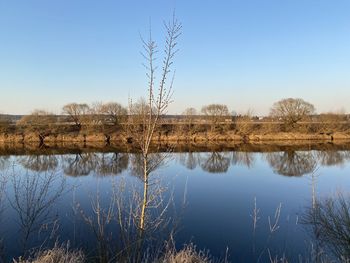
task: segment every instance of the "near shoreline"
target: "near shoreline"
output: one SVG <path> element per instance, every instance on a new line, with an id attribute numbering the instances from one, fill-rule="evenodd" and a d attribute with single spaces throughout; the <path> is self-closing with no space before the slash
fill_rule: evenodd
<path id="1" fill-rule="evenodd" d="M 169 152 L 169 150 L 174 153 L 189 152 L 222 152 L 226 151 L 249 152 L 267 152 L 290 151 L 308 151 L 312 150 L 321 151 L 350 151 L 350 140 L 283 140 L 277 141 L 268 140 L 264 141 L 253 141 L 249 142 L 237 141 L 201 141 L 195 142 L 181 141 L 173 143 L 169 142 L 155 142 L 151 144 L 150 152 Z M 97 142 L 50 142 L 43 144 L 36 142 L 28 142 L 24 143 L 18 142 L 0 142 L 0 156 L 17 155 L 40 155 L 63 154 L 77 154 L 95 152 L 107 153 L 111 152 L 128 153 L 135 153 L 139 152 L 137 145 L 125 143 L 120 141 L 107 143 L 102 141 Z"/>
<path id="2" fill-rule="evenodd" d="M 170 143 L 183 142 L 199 143 L 206 142 L 237 142 L 282 141 L 307 141 L 311 140 L 324 141 L 335 141 L 350 140 L 350 134 L 346 132 L 324 133 L 312 133 L 290 132 L 265 133 L 239 134 L 229 131 L 227 132 L 207 132 L 187 133 L 178 132 L 174 133 L 162 132 L 158 132 L 153 136 L 152 141 L 157 142 L 166 142 Z M 102 142 L 109 143 L 114 142 L 124 144 L 130 144 L 137 140 L 123 132 L 108 133 L 96 132 L 74 132 L 62 134 L 45 134 L 38 132 L 28 132 L 26 133 L 0 133 L 0 143 L 49 143 L 70 142 L 75 143 L 98 142 Z"/>

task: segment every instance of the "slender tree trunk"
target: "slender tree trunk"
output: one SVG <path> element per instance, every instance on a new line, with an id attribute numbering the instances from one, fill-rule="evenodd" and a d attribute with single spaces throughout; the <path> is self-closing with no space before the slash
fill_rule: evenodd
<path id="1" fill-rule="evenodd" d="M 141 211 L 140 220 L 140 230 L 143 231 L 145 230 L 145 223 L 146 209 L 148 202 L 148 169 L 147 160 L 147 156 L 144 156 L 143 159 L 143 171 L 144 175 L 143 182 L 144 183 L 143 188 L 143 198 Z"/>

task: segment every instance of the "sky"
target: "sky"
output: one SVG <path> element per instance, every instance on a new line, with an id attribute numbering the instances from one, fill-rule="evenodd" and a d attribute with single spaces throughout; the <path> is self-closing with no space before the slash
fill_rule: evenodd
<path id="1" fill-rule="evenodd" d="M 179 43 L 180 50 L 174 61 L 175 76 L 173 102 L 168 109 L 170 114 L 181 114 L 187 106 L 200 110 L 203 105 L 214 103 L 226 104 L 232 112 L 243 113 L 250 109 L 257 115 L 267 115 L 273 103 L 281 99 L 290 97 L 301 98 L 315 105 L 318 112 L 336 111 L 342 109 L 350 113 L 350 0 L 183 0 L 0 0 L 0 113 L 27 114 L 36 109 L 44 109 L 59 114 L 63 105 L 72 102 L 86 103 L 115 101 L 127 106 L 129 97 L 135 99 L 146 95 L 147 89 L 146 71 L 143 65 L 141 36 L 148 36 L 150 26 L 159 49 L 158 62 L 162 59 L 165 33 L 162 21 L 171 19 L 174 10 L 183 27 Z"/>

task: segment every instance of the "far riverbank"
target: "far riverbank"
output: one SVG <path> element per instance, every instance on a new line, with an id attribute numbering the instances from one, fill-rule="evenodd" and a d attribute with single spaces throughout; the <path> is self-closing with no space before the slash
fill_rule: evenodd
<path id="1" fill-rule="evenodd" d="M 153 138 L 154 142 L 172 143 L 187 142 L 195 143 L 212 142 L 256 142 L 279 141 L 337 141 L 350 140 L 350 134 L 345 132 L 325 133 L 313 133 L 291 132 L 262 133 L 240 134 L 233 131 L 221 132 L 209 132 L 211 131 L 187 133 L 179 131 L 173 132 L 161 131 L 163 132 L 157 132 Z M 114 142 L 120 144 L 130 144 L 137 141 L 137 135 L 133 136 L 121 131 L 113 132 L 76 131 L 61 133 L 43 133 L 39 131 L 34 132 L 8 133 L 9 132 L 0 133 L 0 143 L 51 143 L 70 142 L 72 143 L 101 142 L 109 144 L 109 143 Z"/>

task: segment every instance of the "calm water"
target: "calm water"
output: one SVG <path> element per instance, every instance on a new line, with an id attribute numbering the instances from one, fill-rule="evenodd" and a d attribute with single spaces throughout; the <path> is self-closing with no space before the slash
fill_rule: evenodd
<path id="1" fill-rule="evenodd" d="M 314 190 L 318 198 L 333 196 L 337 191 L 350 192 L 350 151 L 333 148 L 329 150 L 309 150 L 285 147 L 267 151 L 214 151 L 174 153 L 168 154 L 160 166 L 155 168 L 151 176 L 155 183 L 161 186 L 163 204 L 166 208 L 165 219 L 169 219 L 158 235 L 158 238 L 176 226 L 175 242 L 178 248 L 191 242 L 201 249 L 207 249 L 216 257 L 224 257 L 227 250 L 231 260 L 235 262 L 257 262 L 260 255 L 260 262 L 268 262 L 268 250 L 275 255 L 286 254 L 290 259 L 295 259 L 300 255 L 306 254 L 314 241 L 307 226 L 301 223 L 304 211 L 312 205 L 312 194 Z M 109 244 L 113 242 L 118 244 L 121 233 L 117 222 L 118 204 L 112 200 L 116 195 L 123 201 L 125 212 L 128 208 L 128 200 L 133 200 L 134 193 L 142 189 L 142 182 L 139 178 L 142 171 L 140 154 L 109 152 L 105 153 L 91 152 L 87 153 L 81 152 L 75 154 L 67 153 L 44 155 L 0 155 L 0 221 L 1 253 L 7 259 L 18 256 L 31 249 L 52 246 L 55 241 L 62 242 L 69 241 L 71 247 L 84 249 L 88 256 L 92 257 L 97 253 L 96 212 L 99 208 L 107 214 L 109 207 L 111 216 L 102 217 L 108 221 L 104 230 Z M 255 202 L 258 220 L 254 231 L 253 224 Z M 165 154 L 153 154 L 151 158 L 159 160 Z"/>

